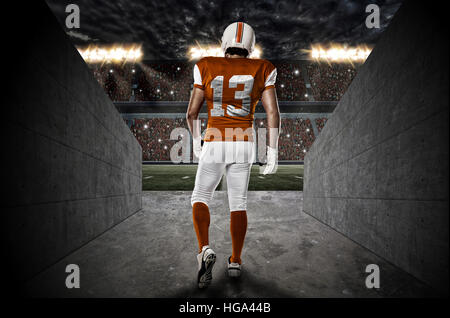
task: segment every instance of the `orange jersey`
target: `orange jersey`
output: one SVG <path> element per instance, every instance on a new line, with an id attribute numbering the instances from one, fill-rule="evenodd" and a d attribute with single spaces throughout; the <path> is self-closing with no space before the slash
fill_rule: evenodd
<path id="1" fill-rule="evenodd" d="M 224 141 L 249 140 L 250 132 L 253 126 L 254 112 L 257 104 L 261 97 L 264 90 L 270 88 L 274 87 L 276 79 L 276 69 L 273 64 L 266 60 L 260 59 L 213 57 L 204 57 L 194 67 L 194 86 L 204 90 L 208 111 L 208 124 L 206 133 L 204 137 L 204 141 Z M 240 134 L 239 127 L 244 133 Z"/>

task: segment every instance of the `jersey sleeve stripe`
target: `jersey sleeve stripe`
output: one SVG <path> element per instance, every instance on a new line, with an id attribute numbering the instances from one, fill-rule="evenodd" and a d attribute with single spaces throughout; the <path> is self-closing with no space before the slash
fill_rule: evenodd
<path id="1" fill-rule="evenodd" d="M 197 63 L 194 67 L 193 75 L 194 79 L 194 87 L 197 87 L 203 89 L 204 87 L 202 81 L 202 79 L 200 71 L 198 66 Z"/>
<path id="2" fill-rule="evenodd" d="M 265 83 L 265 87 L 272 86 L 274 86 L 276 81 L 277 73 L 277 69 L 275 68 L 269 75 L 266 80 Z"/>

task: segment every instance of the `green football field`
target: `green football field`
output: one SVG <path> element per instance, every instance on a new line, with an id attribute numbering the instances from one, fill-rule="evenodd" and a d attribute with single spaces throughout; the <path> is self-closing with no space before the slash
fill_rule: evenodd
<path id="1" fill-rule="evenodd" d="M 143 191 L 182 190 L 193 190 L 197 165 L 143 165 Z M 303 190 L 303 165 L 279 165 L 276 174 L 270 175 L 265 175 L 259 174 L 259 165 L 253 165 L 249 185 L 249 191 L 268 190 Z M 218 186 L 217 190 L 222 189 L 222 182 Z"/>

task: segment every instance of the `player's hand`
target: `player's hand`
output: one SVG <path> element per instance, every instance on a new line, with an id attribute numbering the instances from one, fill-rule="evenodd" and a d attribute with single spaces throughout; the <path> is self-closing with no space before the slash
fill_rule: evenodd
<path id="1" fill-rule="evenodd" d="M 275 173 L 277 169 L 278 157 L 278 152 L 276 148 L 273 148 L 269 146 L 267 148 L 267 163 L 265 168 L 262 175 L 273 174 Z"/>
<path id="2" fill-rule="evenodd" d="M 193 140 L 193 150 L 194 154 L 197 158 L 201 158 L 200 157 L 202 150 L 201 137 L 194 137 Z"/>

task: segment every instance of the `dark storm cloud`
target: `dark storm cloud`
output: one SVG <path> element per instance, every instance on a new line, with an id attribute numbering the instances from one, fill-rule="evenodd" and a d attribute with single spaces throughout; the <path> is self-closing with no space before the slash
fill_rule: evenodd
<path id="1" fill-rule="evenodd" d="M 66 17 L 65 6 L 70 3 L 79 4 L 81 15 L 81 28 L 72 34 L 73 42 L 78 45 L 94 42 L 101 43 L 142 43 L 146 59 L 184 59 L 189 46 L 194 45 L 197 41 L 202 44 L 210 44 L 219 43 L 222 32 L 227 25 L 236 21 L 248 22 L 255 30 L 257 43 L 262 46 L 264 57 L 270 59 L 294 59 L 301 58 L 300 49 L 308 49 L 312 43 L 347 43 L 352 45 L 360 43 L 375 44 L 381 34 L 400 5 L 401 1 L 323 0 L 282 1 L 269 0 L 247 1 L 243 0 L 237 1 L 198 0 L 194 1 L 169 1 L 91 0 L 65 1 L 51 0 L 47 2 L 62 24 Z M 365 24 L 366 14 L 365 9 L 369 3 L 377 3 L 381 9 L 381 29 L 366 29 Z"/>

